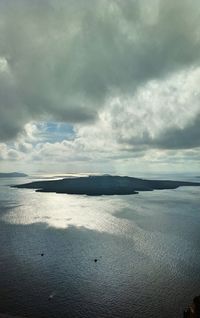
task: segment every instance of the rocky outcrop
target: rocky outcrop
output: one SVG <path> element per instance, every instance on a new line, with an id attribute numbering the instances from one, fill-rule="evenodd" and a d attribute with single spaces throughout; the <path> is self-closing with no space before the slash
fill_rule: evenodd
<path id="1" fill-rule="evenodd" d="M 195 297 L 194 297 L 192 305 L 189 306 L 184 312 L 184 313 L 183 317 L 186 318 L 200 318 L 200 295 Z"/>

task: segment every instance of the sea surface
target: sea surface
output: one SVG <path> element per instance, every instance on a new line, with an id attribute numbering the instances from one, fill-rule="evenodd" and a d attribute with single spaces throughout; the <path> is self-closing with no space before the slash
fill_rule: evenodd
<path id="1" fill-rule="evenodd" d="M 125 317 L 144 318 L 175 318 L 182 317 L 184 308 L 191 302 L 194 296 L 200 294 L 200 187 L 184 187 L 174 190 L 165 190 L 149 192 L 142 192 L 136 195 L 91 197 L 85 196 L 49 193 L 38 193 L 33 190 L 10 188 L 10 184 L 23 183 L 33 180 L 26 178 L 10 179 L 0 179 L 0 312 L 28 317 L 49 318 L 53 317 L 64 318 Z M 196 181 L 200 180 L 189 176 L 170 177 L 170 179 Z"/>

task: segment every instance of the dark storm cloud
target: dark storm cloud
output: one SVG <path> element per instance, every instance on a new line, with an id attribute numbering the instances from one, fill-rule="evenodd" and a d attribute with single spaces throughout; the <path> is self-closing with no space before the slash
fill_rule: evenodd
<path id="1" fill-rule="evenodd" d="M 195 65 L 199 62 L 200 42 L 200 27 L 199 20 L 200 8 L 198 0 L 191 1 L 187 0 L 149 0 L 129 0 L 125 1 L 115 0 L 47 1 L 10 1 L 2 0 L 0 6 L 0 139 L 5 140 L 16 136 L 19 131 L 23 129 L 24 124 L 32 120 L 50 120 L 78 123 L 92 122 L 97 118 L 99 113 L 110 98 L 123 94 L 132 96 L 137 88 L 141 86 L 149 80 L 155 78 L 159 79 L 188 66 Z"/>
<path id="2" fill-rule="evenodd" d="M 192 121 L 183 128 L 179 127 L 171 127 L 167 129 L 163 129 L 159 135 L 155 137 L 150 136 L 149 132 L 144 132 L 142 136 L 129 139 L 121 139 L 120 142 L 122 145 L 126 145 L 131 148 L 125 149 L 130 151 L 135 150 L 148 150 L 148 148 L 168 149 L 172 149 L 176 150 L 183 149 L 196 148 L 200 147 L 200 113 L 193 122 Z"/>
<path id="3" fill-rule="evenodd" d="M 200 113 L 193 122 L 189 123 L 186 127 L 182 128 L 172 128 L 162 132 L 159 138 L 156 140 L 152 142 L 149 141 L 149 143 L 154 145 L 158 147 L 158 148 L 171 149 L 182 149 L 200 147 Z"/>

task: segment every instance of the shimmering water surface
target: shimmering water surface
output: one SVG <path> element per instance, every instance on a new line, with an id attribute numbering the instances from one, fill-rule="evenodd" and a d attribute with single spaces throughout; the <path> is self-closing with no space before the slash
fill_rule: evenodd
<path id="1" fill-rule="evenodd" d="M 32 190 L 11 188 L 6 185 L 26 182 L 27 180 L 21 179 L 0 179 L 0 312 L 21 315 L 27 317 L 92 317 L 114 317 L 157 318 L 182 317 L 183 310 L 196 294 L 200 294 L 200 188 L 190 187 L 185 187 L 174 190 L 167 190 L 141 193 L 137 195 L 92 197 L 49 193 L 37 193 Z"/>

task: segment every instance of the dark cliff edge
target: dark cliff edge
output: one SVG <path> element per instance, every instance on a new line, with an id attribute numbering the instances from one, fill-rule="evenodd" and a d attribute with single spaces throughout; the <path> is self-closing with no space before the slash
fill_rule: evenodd
<path id="1" fill-rule="evenodd" d="M 148 180 L 130 177 L 113 176 L 107 175 L 100 176 L 93 176 L 70 178 L 66 178 L 59 180 L 38 181 L 24 184 L 16 185 L 11 187 L 21 188 L 34 189 L 39 192 L 52 192 L 70 194 L 87 195 L 91 196 L 108 195 L 124 195 L 135 194 L 141 191 L 148 191 L 170 189 L 175 189 L 179 187 L 186 186 L 200 186 L 200 182 L 169 181 L 171 180 Z"/>
<path id="2" fill-rule="evenodd" d="M 195 297 L 194 297 L 192 305 L 191 305 L 184 311 L 183 318 L 200 318 L 200 295 Z"/>

